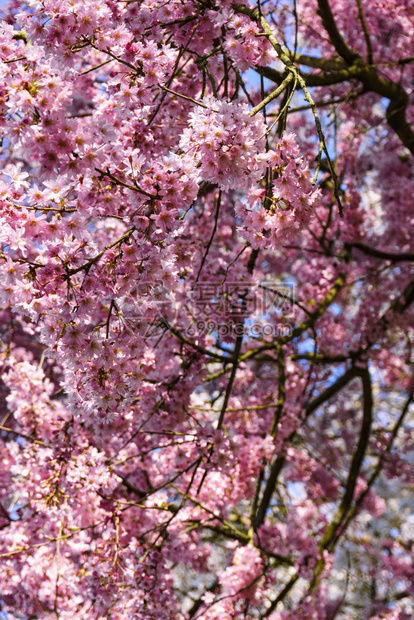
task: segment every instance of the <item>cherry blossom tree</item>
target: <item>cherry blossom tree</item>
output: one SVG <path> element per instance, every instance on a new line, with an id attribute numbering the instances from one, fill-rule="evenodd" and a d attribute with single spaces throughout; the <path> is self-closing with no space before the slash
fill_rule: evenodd
<path id="1" fill-rule="evenodd" d="M 256 5 L 240 0 L 14 0 L 4 7 L 0 36 L 1 374 L 0 601 L 3 618 L 182 620 L 369 620 L 408 620 L 413 617 L 414 572 L 413 311 L 414 6 L 410 0 L 268 0 Z"/>

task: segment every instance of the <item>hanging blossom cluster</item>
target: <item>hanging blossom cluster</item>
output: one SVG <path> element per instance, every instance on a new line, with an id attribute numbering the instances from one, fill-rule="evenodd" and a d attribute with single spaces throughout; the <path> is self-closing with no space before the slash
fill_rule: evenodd
<path id="1" fill-rule="evenodd" d="M 21 162 L 4 166 L 3 179 L 12 179 L 12 194 L 4 182 L 1 242 L 16 255 L 5 254 L 1 267 L 4 285 L 1 298 L 39 322 L 41 342 L 48 347 L 51 356 L 64 363 L 67 389 L 81 412 L 111 420 L 135 400 L 147 370 L 143 361 L 147 349 L 139 318 L 155 319 L 159 313 L 160 293 L 175 296 L 180 278 L 180 253 L 175 242 L 192 227 L 192 218 L 182 219 L 181 215 L 192 208 L 201 184 L 217 185 L 223 192 L 244 192 L 246 208 L 238 210 L 242 234 L 255 248 L 268 239 L 271 246 L 296 234 L 309 221 L 311 197 L 307 169 L 302 165 L 293 136 L 266 153 L 266 127 L 259 114 L 251 118 L 247 104 L 206 97 L 188 112 L 177 150 L 169 143 L 156 156 L 153 141 L 145 128 L 157 110 L 146 105 L 151 86 L 161 79 L 172 60 L 171 49 L 164 48 L 162 55 L 153 44 L 137 44 L 127 49 L 143 59 L 139 66 L 145 83 L 126 76 L 121 62 L 121 72 L 110 72 L 106 97 L 95 92 L 92 104 L 97 111 L 92 117 L 73 114 L 73 119 L 66 118 L 67 112 L 75 112 L 71 100 L 85 80 L 75 78 L 64 96 L 53 97 L 63 91 L 62 78 L 48 60 L 40 70 L 33 62 L 30 66 L 31 82 L 27 87 L 27 66 L 14 79 L 6 68 L 13 95 L 7 102 L 8 108 L 18 106 L 27 121 L 11 118 L 10 130 L 18 130 L 18 148 L 36 161 L 48 174 L 31 185 Z M 274 190 L 285 199 L 272 198 L 270 204 L 259 184 L 271 167 L 280 178 L 283 194 L 274 183 Z M 162 374 L 175 373 L 175 363 L 163 365 Z M 90 217 L 112 218 L 104 226 L 102 220 L 87 224 Z M 151 68 L 157 61 L 163 69 L 157 77 Z M 90 294 L 99 285 L 100 299 L 92 299 Z M 20 92 L 26 93 L 25 106 L 20 105 Z M 67 300 L 68 285 L 74 298 Z M 265 207 L 256 206 L 259 199 Z"/>
<path id="2" fill-rule="evenodd" d="M 220 583 L 225 587 L 226 591 L 230 596 L 242 591 L 245 598 L 253 598 L 257 588 L 259 579 L 262 574 L 262 559 L 257 549 L 252 546 L 247 545 L 242 548 L 237 548 L 234 555 L 232 564 L 219 574 Z"/>
<path id="3" fill-rule="evenodd" d="M 264 135 L 267 128 L 259 115 L 250 120 L 248 106 L 242 103 L 221 101 L 213 98 L 208 100 L 204 99 L 201 103 L 203 107 L 196 107 L 189 115 L 188 128 L 184 130 L 180 142 L 180 147 L 187 157 L 192 157 L 196 163 L 200 175 L 200 179 L 218 185 L 223 190 L 248 188 L 262 177 L 267 165 L 265 150 L 265 142 Z"/>
<path id="4" fill-rule="evenodd" d="M 258 25 L 253 23 L 249 18 L 242 15 L 234 15 L 231 10 L 231 17 L 227 23 L 228 29 L 225 44 L 225 48 L 237 68 L 243 71 L 247 70 L 252 66 L 263 66 L 274 63 L 277 58 L 276 52 L 267 39 L 262 37 L 260 29 Z"/>
<path id="5" fill-rule="evenodd" d="M 295 133 L 287 133 L 275 144 L 273 149 L 266 149 L 266 127 L 260 115 L 250 119 L 247 104 L 229 103 L 212 99 L 203 101 L 202 106 L 189 113 L 189 126 L 182 134 L 180 146 L 186 157 L 191 157 L 196 164 L 201 180 L 216 184 L 223 190 L 243 190 L 244 195 L 236 208 L 236 213 L 242 223 L 241 234 L 254 248 L 273 247 L 289 239 L 294 239 L 304 227 L 308 225 L 319 196 L 319 189 L 312 185 L 309 168 L 300 155 Z M 269 170 L 273 178 L 272 189 L 270 193 L 260 187 L 260 181 Z"/>
<path id="6" fill-rule="evenodd" d="M 242 235 L 254 248 L 275 247 L 298 236 L 299 232 L 310 223 L 313 213 L 313 207 L 317 205 L 320 192 L 318 188 L 312 185 L 310 170 L 299 153 L 299 149 L 294 133 L 285 133 L 282 139 L 276 142 L 274 150 L 270 150 L 265 156 L 273 178 L 271 191 L 256 189 L 250 192 L 244 199 L 240 200 L 236 208 L 236 214 L 243 221 Z"/>

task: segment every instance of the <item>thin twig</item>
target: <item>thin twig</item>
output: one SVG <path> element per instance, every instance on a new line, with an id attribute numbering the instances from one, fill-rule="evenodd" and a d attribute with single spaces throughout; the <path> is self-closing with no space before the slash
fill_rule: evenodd
<path id="1" fill-rule="evenodd" d="M 195 281 L 192 287 L 192 291 L 196 285 L 198 281 L 206 259 L 208 255 L 210 249 L 217 229 L 219 213 L 220 208 L 221 204 L 221 199 L 222 193 L 220 189 L 218 196 L 214 222 L 213 230 L 210 238 L 207 244 L 205 253 L 204 253 L 199 270 L 196 277 Z"/>
<path id="2" fill-rule="evenodd" d="M 274 99 L 280 95 L 294 78 L 294 73 L 290 72 L 283 81 L 277 89 L 276 89 L 269 95 L 259 104 L 254 108 L 253 108 L 249 114 L 250 118 L 254 116 L 263 108 Z"/>
<path id="3" fill-rule="evenodd" d="M 172 90 L 162 85 L 158 86 L 164 91 L 183 99 L 191 102 L 206 109 L 209 109 L 208 106 L 192 98 Z"/>

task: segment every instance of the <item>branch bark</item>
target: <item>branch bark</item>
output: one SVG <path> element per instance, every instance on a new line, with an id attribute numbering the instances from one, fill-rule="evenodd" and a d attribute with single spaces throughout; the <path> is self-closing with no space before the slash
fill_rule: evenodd
<path id="1" fill-rule="evenodd" d="M 298 72 L 299 80 L 298 88 L 303 88 L 303 81 L 307 87 L 327 86 L 357 79 L 363 86 L 365 92 L 373 92 L 380 96 L 388 99 L 389 103 L 386 113 L 386 118 L 389 126 L 398 136 L 407 149 L 414 155 L 414 132 L 406 117 L 409 100 L 408 95 L 402 85 L 380 75 L 372 64 L 365 62 L 362 57 L 348 46 L 338 29 L 331 9 L 328 0 L 318 0 L 318 11 L 325 29 L 335 50 L 340 58 L 336 59 L 330 58 L 326 59 L 291 53 L 283 48 L 276 40 L 264 18 L 260 19 L 256 12 L 246 7 L 236 6 L 235 10 L 249 16 L 254 20 L 260 22 L 268 39 L 275 48 L 286 67 L 295 67 Z M 271 67 L 256 67 L 257 72 L 277 84 L 282 84 L 285 74 Z M 300 72 L 295 66 L 302 65 L 320 69 L 325 72 L 317 75 Z"/>
<path id="2" fill-rule="evenodd" d="M 286 458 L 283 454 L 276 457 L 271 466 L 268 478 L 259 507 L 256 514 L 254 526 L 257 530 L 263 523 L 265 519 L 266 513 L 276 486 L 279 475 L 285 463 Z M 360 369 L 353 367 L 348 370 L 334 383 L 308 404 L 305 410 L 305 420 L 318 408 L 344 387 L 354 378 L 359 375 Z M 294 439 L 297 431 L 293 431 L 288 439 L 289 443 Z"/>

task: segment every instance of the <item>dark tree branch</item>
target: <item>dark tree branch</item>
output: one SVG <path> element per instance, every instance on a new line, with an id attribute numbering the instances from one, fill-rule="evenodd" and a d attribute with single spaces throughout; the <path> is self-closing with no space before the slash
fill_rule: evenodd
<path id="1" fill-rule="evenodd" d="M 260 616 L 261 619 L 268 617 L 276 608 L 279 602 L 281 602 L 286 596 L 295 584 L 299 578 L 299 573 L 295 573 L 281 591 L 277 597 L 272 601 L 265 613 Z"/>
<path id="2" fill-rule="evenodd" d="M 362 58 L 355 52 L 349 48 L 340 34 L 335 22 L 328 0 L 318 0 L 319 13 L 322 19 L 323 24 L 337 53 L 345 60 L 349 66 L 356 65 L 361 67 L 362 72 L 360 78 L 366 88 L 390 100 L 386 115 L 388 124 L 392 128 L 402 141 L 405 146 L 414 154 L 414 133 L 410 125 L 406 119 L 406 110 L 409 102 L 407 93 L 401 85 L 380 76 L 372 65 L 365 64 Z"/>
<path id="3" fill-rule="evenodd" d="M 263 523 L 265 519 L 266 513 L 276 486 L 279 475 L 285 463 L 286 458 L 283 454 L 276 457 L 271 466 L 268 478 L 259 507 L 256 514 L 254 526 L 257 530 Z M 349 383 L 352 379 L 356 377 L 360 371 L 355 366 L 348 370 L 334 383 L 308 404 L 305 410 L 305 419 L 307 419 L 313 412 Z M 290 443 L 296 435 L 296 431 L 293 431 L 288 439 Z"/>
<path id="4" fill-rule="evenodd" d="M 348 514 L 352 504 L 357 480 L 370 438 L 372 419 L 373 401 L 371 380 L 368 368 L 363 369 L 357 369 L 357 373 L 361 377 L 363 390 L 363 409 L 362 422 L 358 441 L 356 449 L 352 458 L 344 493 L 340 504 L 332 521 L 325 532 L 320 542 L 319 546 L 320 554 L 324 549 L 331 550 L 340 527 L 344 522 Z M 311 591 L 317 584 L 324 567 L 324 560 L 322 559 L 317 562 L 314 577 L 310 586 Z"/>
<path id="5" fill-rule="evenodd" d="M 292 57 L 292 61 L 299 65 L 303 65 L 314 68 L 319 69 L 326 71 L 338 71 L 347 68 L 347 64 L 344 60 L 335 58 L 321 58 L 304 54 L 293 54 Z"/>
<path id="6" fill-rule="evenodd" d="M 364 61 L 357 53 L 350 49 L 339 32 L 328 1 L 324 0 L 318 0 L 319 13 L 322 19 L 323 24 L 340 59 L 325 59 L 297 54 L 290 54 L 269 36 L 269 40 L 277 51 L 282 62 L 288 67 L 293 65 L 292 59 L 295 63 L 319 69 L 326 72 L 319 75 L 298 73 L 300 80 L 297 88 L 303 88 L 303 82 L 309 87 L 326 86 L 336 84 L 355 79 L 362 83 L 365 91 L 373 92 L 389 100 L 386 116 L 388 124 L 398 136 L 409 151 L 414 155 L 414 132 L 406 117 L 409 98 L 403 87 L 389 79 L 380 76 L 373 65 Z M 256 67 L 256 71 L 261 75 L 278 84 L 283 82 L 285 74 L 271 67 Z M 257 21 L 257 16 L 251 10 L 238 7 L 238 11 L 248 15 Z M 411 62 L 412 58 L 402 60 L 400 64 Z"/>
<path id="7" fill-rule="evenodd" d="M 409 253 L 388 252 L 367 246 L 361 243 L 353 243 L 348 245 L 349 248 L 355 248 L 360 251 L 367 255 L 377 258 L 387 260 L 394 262 L 414 261 L 414 253 Z"/>
<path id="8" fill-rule="evenodd" d="M 367 47 L 367 58 L 368 64 L 373 64 L 373 52 L 372 45 L 367 25 L 365 19 L 362 6 L 361 0 L 356 0 L 358 8 L 358 13 L 361 24 L 363 30 L 366 43 Z"/>
<path id="9" fill-rule="evenodd" d="M 386 449 L 380 457 L 378 462 L 373 472 L 368 480 L 366 489 L 361 494 L 350 509 L 346 519 L 341 529 L 340 534 L 338 533 L 333 541 L 332 546 L 336 544 L 340 535 L 342 536 L 353 519 L 360 509 L 365 499 L 376 481 L 382 470 L 387 457 L 391 451 L 395 440 L 412 403 L 414 394 L 411 392 L 393 429 Z"/>
<path id="10" fill-rule="evenodd" d="M 324 27 L 327 32 L 334 47 L 339 56 L 345 60 L 348 65 L 352 65 L 355 60 L 360 56 L 352 50 L 345 42 L 338 29 L 328 1 L 329 0 L 318 0 L 318 14 L 320 15 Z"/>

